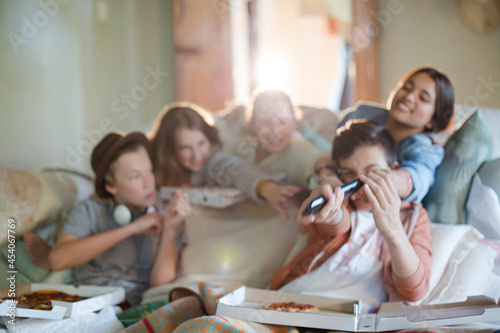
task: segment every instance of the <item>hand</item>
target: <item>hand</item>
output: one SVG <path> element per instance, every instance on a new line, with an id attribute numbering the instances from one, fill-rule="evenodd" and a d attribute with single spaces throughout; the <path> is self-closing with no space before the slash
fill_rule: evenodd
<path id="1" fill-rule="evenodd" d="M 321 185 L 328 184 L 330 184 L 332 189 L 334 189 L 340 186 L 344 185 L 344 184 L 336 174 L 326 174 L 321 177 Z"/>
<path id="2" fill-rule="evenodd" d="M 370 172 L 366 175 L 360 175 L 360 179 L 365 183 L 363 191 L 369 203 L 371 204 L 373 216 L 378 229 L 385 238 L 395 234 L 395 232 L 404 231 L 402 227 L 402 223 L 400 219 L 400 212 L 401 200 L 398 194 L 390 173 L 382 170 L 379 170 Z"/>
<path id="3" fill-rule="evenodd" d="M 133 234 L 142 234 L 154 231 L 158 232 L 160 229 L 160 215 L 155 211 L 148 214 L 146 214 L 141 217 L 136 219 L 132 222 L 127 225 L 133 228 Z"/>
<path id="4" fill-rule="evenodd" d="M 173 229 L 177 228 L 188 215 L 191 211 L 191 207 L 189 201 L 187 193 L 184 193 L 179 190 L 175 190 L 174 194 L 167 207 L 166 213 L 163 218 L 163 225 L 164 229 Z"/>
<path id="5" fill-rule="evenodd" d="M 287 220 L 289 219 L 289 215 L 283 206 L 289 196 L 290 198 L 302 190 L 300 187 L 291 185 L 283 186 L 277 185 L 275 182 L 268 181 L 262 186 L 260 195 L 272 206 L 275 210 L 284 215 Z"/>
<path id="6" fill-rule="evenodd" d="M 337 186 L 334 193 L 330 184 L 324 184 L 315 188 L 310 195 L 302 204 L 297 217 L 297 221 L 302 227 L 312 223 L 330 223 L 336 219 L 341 210 L 341 206 L 344 198 L 344 193 L 341 191 L 340 186 Z M 310 204 L 312 200 L 316 199 L 321 193 L 327 200 L 327 204 L 317 213 L 305 216 L 302 215 L 303 210 Z"/>

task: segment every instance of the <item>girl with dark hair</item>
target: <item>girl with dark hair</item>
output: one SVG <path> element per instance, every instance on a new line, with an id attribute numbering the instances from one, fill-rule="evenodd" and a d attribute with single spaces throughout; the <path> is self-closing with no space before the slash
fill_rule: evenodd
<path id="1" fill-rule="evenodd" d="M 339 127 L 344 126 L 350 119 L 371 119 L 385 125 L 396 141 L 397 160 L 401 168 L 393 174 L 397 191 L 401 199 L 405 201 L 415 201 L 419 202 L 424 198 L 434 181 L 434 173 L 444 157 L 444 148 L 432 142 L 428 134 L 445 130 L 452 122 L 454 110 L 454 90 L 452 84 L 444 74 L 433 68 L 423 67 L 415 70 L 404 76 L 391 94 L 386 109 L 368 104 L 360 104 L 352 111 L 346 114 Z M 319 162 L 321 174 L 333 174 L 331 162 L 325 160 Z M 328 181 L 333 185 L 337 185 L 341 183 L 337 177 L 328 177 Z"/>
<path id="2" fill-rule="evenodd" d="M 221 150 L 221 141 L 217 130 L 213 125 L 213 120 L 210 115 L 200 107 L 190 103 L 177 103 L 166 107 L 156 120 L 151 139 L 152 158 L 154 163 L 158 186 L 205 187 L 235 187 L 241 190 L 256 201 L 264 199 L 288 219 L 288 214 L 282 205 L 286 198 L 294 195 L 301 190 L 296 186 L 280 186 L 275 181 L 275 177 L 239 157 L 226 154 Z"/>

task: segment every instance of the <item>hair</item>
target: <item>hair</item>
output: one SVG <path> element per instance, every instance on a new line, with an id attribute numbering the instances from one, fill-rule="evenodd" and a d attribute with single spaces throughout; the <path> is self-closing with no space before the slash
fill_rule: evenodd
<path id="1" fill-rule="evenodd" d="M 105 184 L 112 184 L 114 180 L 115 168 L 115 162 L 123 155 L 127 153 L 135 152 L 139 151 L 140 148 L 144 148 L 148 154 L 148 155 L 151 160 L 151 154 L 148 147 L 145 146 L 144 143 L 135 141 L 137 142 L 131 142 L 125 145 L 115 152 L 109 163 L 107 168 L 104 174 L 104 178 Z"/>
<path id="2" fill-rule="evenodd" d="M 206 136 L 212 145 L 221 146 L 221 141 L 219 137 L 218 131 L 213 125 L 213 118 L 204 110 L 195 104 L 185 102 L 166 105 L 155 121 L 151 135 L 151 142 L 152 160 L 155 167 L 155 175 L 158 186 L 178 186 L 190 183 L 190 176 L 191 172 L 182 166 L 177 159 L 176 150 L 176 135 L 178 131 L 182 129 L 199 130 Z"/>
<path id="3" fill-rule="evenodd" d="M 249 124 L 253 121 L 255 117 L 258 112 L 255 111 L 256 106 L 260 104 L 264 105 L 274 101 L 281 101 L 289 105 L 294 119 L 297 124 L 302 118 L 302 112 L 299 107 L 294 104 L 288 94 L 281 90 L 262 90 L 256 89 L 254 92 L 250 102 L 245 109 L 245 119 Z M 272 115 L 269 112 L 265 115 Z"/>
<path id="4" fill-rule="evenodd" d="M 353 154 L 359 149 L 366 146 L 374 146 L 379 145 L 383 147 L 387 164 L 392 165 L 396 160 L 396 144 L 390 132 L 382 125 L 372 120 L 350 120 L 343 126 L 337 130 L 337 134 L 333 142 L 332 159 L 338 167 L 339 163 L 339 160 L 347 158 Z"/>
<path id="5" fill-rule="evenodd" d="M 437 132 L 446 129 L 453 117 L 454 113 L 454 108 L 455 96 L 453 86 L 446 75 L 434 68 L 430 67 L 420 67 L 408 73 L 401 79 L 396 88 L 392 91 L 388 101 L 388 109 L 392 104 L 393 98 L 402 85 L 417 74 L 424 73 L 428 75 L 435 82 L 436 92 L 436 98 L 434 108 L 435 110 L 432 119 L 432 128 L 427 128 L 423 131 L 429 132 L 433 131 Z"/>

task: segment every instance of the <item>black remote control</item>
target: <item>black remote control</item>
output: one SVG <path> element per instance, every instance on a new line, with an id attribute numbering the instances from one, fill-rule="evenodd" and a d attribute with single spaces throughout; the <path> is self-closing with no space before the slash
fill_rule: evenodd
<path id="1" fill-rule="evenodd" d="M 303 210 L 302 215 L 305 216 L 313 214 L 319 211 L 326 205 L 327 201 L 325 197 L 322 195 L 311 201 L 311 203 Z M 341 187 L 341 189 L 345 194 L 344 198 L 346 198 L 358 191 L 365 184 L 359 179 Z"/>

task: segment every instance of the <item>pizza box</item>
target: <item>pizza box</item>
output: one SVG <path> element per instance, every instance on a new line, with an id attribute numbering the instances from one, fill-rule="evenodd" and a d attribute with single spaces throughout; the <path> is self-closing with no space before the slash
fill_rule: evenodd
<path id="1" fill-rule="evenodd" d="M 164 200 L 169 200 L 173 197 L 175 190 L 179 189 L 183 192 L 187 193 L 190 203 L 194 205 L 206 206 L 207 207 L 224 208 L 236 204 L 248 198 L 241 190 L 234 188 L 199 187 L 187 188 L 164 186 L 160 188 L 160 198 Z"/>
<path id="2" fill-rule="evenodd" d="M 48 284 L 35 284 L 17 286 L 15 292 L 16 297 L 24 294 L 41 290 L 54 290 L 89 298 L 76 302 L 68 302 L 52 300 L 52 310 L 36 310 L 17 307 L 17 302 L 15 302 L 15 317 L 51 319 L 61 319 L 64 317 L 73 317 L 87 312 L 91 312 L 99 310 L 109 305 L 113 305 L 121 303 L 125 298 L 125 291 L 123 287 L 102 286 L 82 285 L 76 287 L 72 285 Z M 11 316 L 12 307 L 11 302 L 5 301 L 0 304 L 0 316 Z M 0 298 L 8 297 L 9 289 L 4 289 L 0 291 Z"/>
<path id="3" fill-rule="evenodd" d="M 357 300 L 342 299 L 249 288 L 243 286 L 218 300 L 216 314 L 242 320 L 269 324 L 293 326 L 322 329 L 339 330 L 354 332 L 371 332 L 430 327 L 446 325 L 454 325 L 480 322 L 497 321 L 500 316 L 500 307 L 493 299 L 483 296 L 477 296 L 469 297 L 465 302 L 422 306 L 407 306 L 400 302 L 389 302 L 383 303 L 377 314 L 363 314 L 359 313 L 361 301 Z M 292 302 L 315 305 L 321 311 L 315 312 L 283 312 L 265 309 L 266 304 L 278 302 Z"/>

